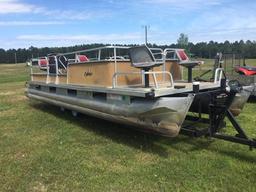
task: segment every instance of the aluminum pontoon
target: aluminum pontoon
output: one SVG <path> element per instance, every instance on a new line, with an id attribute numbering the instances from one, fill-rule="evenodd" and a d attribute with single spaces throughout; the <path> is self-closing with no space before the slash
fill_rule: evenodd
<path id="1" fill-rule="evenodd" d="M 47 62 L 45 70 L 40 69 L 40 65 L 37 66 L 31 65 L 31 81 L 27 82 L 27 89 L 26 93 L 28 97 L 34 99 L 55 105 L 65 109 L 71 110 L 74 115 L 78 112 L 94 116 L 111 121 L 135 126 L 151 130 L 165 136 L 173 137 L 178 135 L 181 130 L 183 123 L 189 111 L 197 112 L 201 117 L 201 113 L 205 113 L 216 118 L 221 114 L 225 115 L 234 100 L 235 96 L 234 92 L 242 92 L 236 88 L 227 89 L 226 82 L 223 69 L 218 68 L 215 73 L 214 81 L 210 82 L 194 82 L 192 78 L 192 69 L 201 63 L 198 61 L 190 61 L 183 49 L 173 49 L 169 48 L 164 50 L 157 48 L 149 48 L 146 46 L 130 47 L 114 46 L 108 46 L 69 53 L 54 54 L 50 54 L 42 61 L 38 60 L 41 64 Z M 216 107 L 220 101 L 224 101 L 224 108 L 216 110 L 216 113 L 210 110 L 209 106 Z M 188 76 L 187 80 L 183 80 L 183 67 L 188 69 Z M 254 146 L 249 139 L 247 145 Z M 223 121 L 222 117 L 219 121 Z M 209 128 L 207 132 L 211 132 Z M 215 131 L 217 134 L 217 127 Z M 212 136 L 216 135 L 211 133 Z"/>

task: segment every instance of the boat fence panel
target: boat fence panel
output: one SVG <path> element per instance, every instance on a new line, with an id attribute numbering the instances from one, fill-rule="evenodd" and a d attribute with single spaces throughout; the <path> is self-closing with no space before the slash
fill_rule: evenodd
<path id="1" fill-rule="evenodd" d="M 48 64 L 47 57 L 38 57 L 40 58 L 35 58 L 31 59 L 30 68 L 30 72 L 32 82 L 33 81 L 46 82 L 47 78 L 48 68 Z"/>
<path id="2" fill-rule="evenodd" d="M 153 81 L 153 86 L 152 85 L 152 83 L 151 82 L 151 86 L 154 87 L 158 89 L 160 85 L 158 82 L 157 77 L 155 76 L 160 75 L 167 74 L 169 78 L 169 85 L 168 83 L 167 87 L 171 88 L 175 87 L 174 86 L 173 78 L 170 72 L 164 71 L 151 71 L 147 72 L 144 71 L 140 72 L 122 72 L 124 73 L 120 72 L 114 73 L 113 77 L 112 78 L 112 87 L 114 88 L 118 87 L 118 81 L 115 80 L 120 76 L 137 75 L 144 76 L 146 74 L 152 75 Z M 143 82 L 140 82 L 142 83 L 138 85 L 143 85 Z M 164 84 L 165 86 L 166 88 L 166 84 Z M 166 83 L 165 81 L 164 83 Z"/>
<path id="3" fill-rule="evenodd" d="M 242 65 L 242 55 L 240 54 L 223 54 L 223 67 L 227 76 L 228 79 L 233 79 L 237 77 L 238 77 L 238 75 L 234 70 L 235 66 L 239 66 Z"/>

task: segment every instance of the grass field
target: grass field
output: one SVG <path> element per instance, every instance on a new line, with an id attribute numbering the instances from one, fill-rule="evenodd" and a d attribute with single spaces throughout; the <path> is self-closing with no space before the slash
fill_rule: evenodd
<path id="1" fill-rule="evenodd" d="M 29 77 L 28 73 L 29 69 L 22 64 L 17 65 L 0 65 L 0 191 L 197 191 L 251 191 L 256 192 L 256 151 L 249 151 L 248 147 L 219 140 L 204 138 L 192 138 L 181 135 L 172 139 L 138 132 L 127 127 L 84 115 L 77 117 L 72 117 L 70 112 L 61 112 L 59 108 L 38 102 L 28 100 L 24 95 L 25 82 Z M 243 112 L 238 119 L 252 137 L 256 138 L 256 120 L 255 115 L 256 103 L 250 102 L 246 106 Z"/>

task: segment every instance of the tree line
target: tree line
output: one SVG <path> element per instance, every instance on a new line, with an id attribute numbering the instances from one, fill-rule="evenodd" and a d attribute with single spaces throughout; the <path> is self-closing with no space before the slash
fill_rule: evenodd
<path id="1" fill-rule="evenodd" d="M 189 42 L 184 44 L 180 44 L 179 41 L 177 43 L 168 45 L 163 45 L 149 44 L 149 47 L 158 47 L 163 49 L 168 47 L 179 48 L 185 48 L 189 53 L 195 57 L 206 58 L 214 58 L 217 52 L 227 53 L 242 54 L 246 58 L 256 58 L 256 41 L 251 41 L 249 40 L 245 41 L 241 40 L 233 42 L 226 41 L 221 43 L 212 41 L 208 42 L 204 42 L 194 43 Z M 7 50 L 3 49 L 0 49 L 0 63 L 21 63 L 25 62 L 29 59 L 35 57 L 45 56 L 50 53 L 62 53 L 76 51 L 104 46 L 108 45 L 110 44 L 84 44 L 80 45 L 65 47 L 49 47 L 39 48 L 31 46 L 27 49 L 11 49 Z M 125 46 L 134 46 L 134 44 L 124 45 Z"/>

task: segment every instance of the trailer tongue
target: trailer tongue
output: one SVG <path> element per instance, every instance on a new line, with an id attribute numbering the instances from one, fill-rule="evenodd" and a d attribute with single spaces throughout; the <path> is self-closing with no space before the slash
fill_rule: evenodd
<path id="1" fill-rule="evenodd" d="M 196 108 L 195 104 L 197 104 L 197 108 L 198 116 L 187 115 L 186 120 L 195 122 L 195 124 L 187 126 L 183 126 L 180 133 L 196 137 L 206 136 L 210 137 L 224 140 L 249 146 L 251 148 L 249 149 L 256 148 L 256 140 L 248 137 L 245 131 L 242 127 L 237 121 L 234 116 L 231 112 L 230 107 L 235 98 L 237 93 L 241 92 L 242 87 L 240 85 L 237 80 L 229 81 L 230 91 L 219 90 L 211 92 L 211 93 L 207 99 L 208 105 L 208 109 L 206 113 L 208 112 L 208 118 L 202 116 L 201 112 L 203 107 L 197 102 L 206 98 L 206 94 L 197 94 L 195 97 L 194 102 L 191 107 L 191 109 Z M 225 126 L 226 123 L 224 121 L 225 118 L 230 121 L 232 126 L 231 128 L 236 131 L 236 135 L 231 135 L 223 133 L 222 130 Z M 200 123 L 200 128 L 195 126 L 196 123 Z"/>

